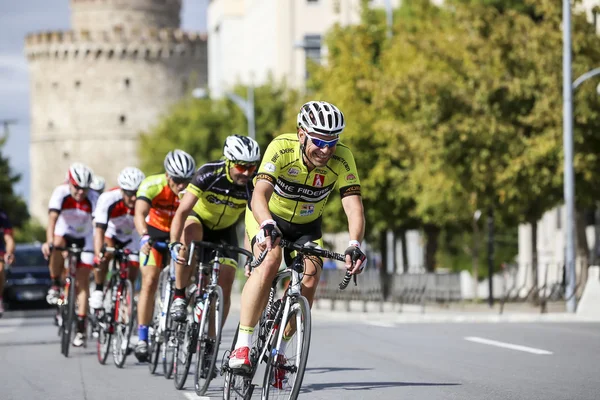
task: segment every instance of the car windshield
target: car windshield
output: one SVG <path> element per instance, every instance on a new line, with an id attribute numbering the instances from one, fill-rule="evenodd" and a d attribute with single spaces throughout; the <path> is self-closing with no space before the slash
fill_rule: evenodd
<path id="1" fill-rule="evenodd" d="M 36 248 L 30 249 L 15 249 L 15 260 L 11 267 L 15 268 L 22 267 L 47 266 L 47 262 L 44 257 L 40 249 Z"/>

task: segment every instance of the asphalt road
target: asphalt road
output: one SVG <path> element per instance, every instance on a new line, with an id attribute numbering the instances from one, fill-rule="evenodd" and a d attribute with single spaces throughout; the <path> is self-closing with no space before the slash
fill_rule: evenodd
<path id="1" fill-rule="evenodd" d="M 592 400 L 600 398 L 600 323 L 402 323 L 387 321 L 354 321 L 350 318 L 334 320 L 320 314 L 314 318 L 310 356 L 301 398 L 312 399 L 393 399 L 430 400 L 441 399 L 480 400 L 539 399 Z M 150 376 L 146 365 L 138 364 L 133 356 L 127 359 L 126 369 L 119 370 L 113 364 L 99 365 L 96 359 L 94 342 L 85 349 L 74 349 L 67 360 L 60 354 L 59 339 L 48 312 L 8 312 L 0 321 L 0 400 L 42 399 L 46 400 L 167 399 L 198 399 L 190 386 L 193 375 L 189 377 L 186 390 L 176 392 L 172 382 L 159 375 Z M 234 313 L 227 324 L 223 339 L 224 347 L 229 347 L 237 317 Z M 209 391 L 210 398 L 221 398 L 222 378 L 217 378 Z"/>

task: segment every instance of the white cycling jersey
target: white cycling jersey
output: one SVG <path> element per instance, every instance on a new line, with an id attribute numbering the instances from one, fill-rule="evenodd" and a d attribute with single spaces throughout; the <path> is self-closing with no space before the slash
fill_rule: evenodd
<path id="1" fill-rule="evenodd" d="M 71 196 L 70 189 L 68 184 L 63 184 L 55 188 L 49 202 L 49 211 L 57 211 L 59 214 L 55 228 L 54 234 L 58 236 L 69 236 L 75 238 L 84 238 L 92 234 L 93 229 L 92 220 L 92 215 L 94 211 L 98 197 L 95 192 L 89 191 L 84 199 L 78 202 Z"/>
<path id="2" fill-rule="evenodd" d="M 100 195 L 94 214 L 94 221 L 96 226 L 105 229 L 105 237 L 113 238 L 121 242 L 125 242 L 129 241 L 133 246 L 126 246 L 134 251 L 138 251 L 139 237 L 136 231 L 134 221 L 134 209 L 126 206 L 123 200 L 122 192 L 120 188 L 115 188 Z"/>

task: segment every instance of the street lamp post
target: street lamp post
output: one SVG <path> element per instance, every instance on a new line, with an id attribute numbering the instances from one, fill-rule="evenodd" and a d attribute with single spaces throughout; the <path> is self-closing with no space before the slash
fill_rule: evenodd
<path id="1" fill-rule="evenodd" d="M 253 139 L 256 139 L 255 134 L 255 120 L 254 97 L 254 90 L 252 85 L 248 85 L 247 92 L 247 98 L 246 100 L 234 93 L 226 92 L 225 95 L 233 102 L 243 111 L 245 116 L 247 120 L 248 132 L 248 136 Z"/>
<path id="2" fill-rule="evenodd" d="M 566 281 L 567 279 L 566 296 L 567 300 L 566 305 L 568 312 L 573 313 L 576 311 L 575 285 L 576 284 L 575 261 L 575 242 L 576 238 L 575 211 L 574 196 L 575 191 L 573 157 L 573 121 L 572 98 L 573 88 L 571 62 L 571 12 L 569 0 L 563 0 L 563 124 L 564 170 L 564 195 L 566 211 L 565 242 L 566 248 L 565 255 Z"/>
<path id="3" fill-rule="evenodd" d="M 247 89 L 247 100 L 232 92 L 226 92 L 225 96 L 240 108 L 247 120 L 248 132 L 248 136 L 253 139 L 256 139 L 255 130 L 255 119 L 254 96 L 254 89 L 250 84 Z M 205 88 L 195 88 L 192 92 L 192 97 L 200 99 L 209 97 Z"/>

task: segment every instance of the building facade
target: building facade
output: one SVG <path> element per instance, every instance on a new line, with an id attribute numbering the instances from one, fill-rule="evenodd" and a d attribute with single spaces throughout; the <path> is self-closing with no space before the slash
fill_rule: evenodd
<path id="1" fill-rule="evenodd" d="M 209 88 L 213 96 L 220 97 L 227 90 L 236 84 L 259 84 L 266 81 L 270 73 L 277 80 L 285 79 L 287 83 L 296 88 L 302 88 L 306 79 L 308 59 L 319 62 L 327 55 L 322 43 L 325 34 L 336 24 L 345 25 L 358 23 L 360 19 L 360 0 L 210 0 L 207 15 L 209 67 Z M 372 7 L 384 7 L 387 0 L 371 0 Z M 389 0 L 392 7 L 397 7 L 401 0 Z"/>
<path id="2" fill-rule="evenodd" d="M 30 213 L 42 223 L 46 223 L 49 198 L 54 187 L 63 181 L 69 165 L 74 162 L 84 162 L 106 179 L 108 186 L 114 186 L 120 169 L 138 163 L 138 135 L 156 123 L 161 114 L 195 87 L 207 83 L 207 43 L 205 35 L 180 31 L 181 0 L 71 0 L 71 14 L 72 30 L 29 34 L 26 39 L 25 50 L 30 69 L 31 95 L 31 137 L 30 152 L 31 188 Z"/>

